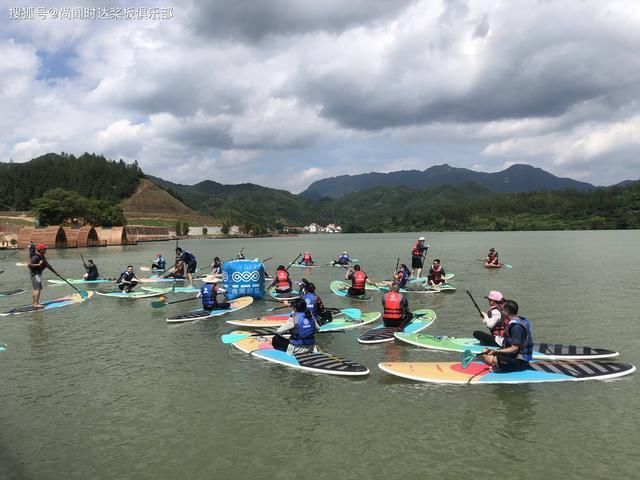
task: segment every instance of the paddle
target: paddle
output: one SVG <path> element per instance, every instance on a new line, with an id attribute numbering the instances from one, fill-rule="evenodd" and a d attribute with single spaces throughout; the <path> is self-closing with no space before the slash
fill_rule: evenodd
<path id="1" fill-rule="evenodd" d="M 150 305 L 154 308 L 162 308 L 166 306 L 167 305 L 189 301 L 197 300 L 198 298 L 199 297 L 195 297 L 167 302 L 167 298 L 166 296 L 162 296 L 156 301 L 152 301 Z"/>
<path id="2" fill-rule="evenodd" d="M 275 257 L 268 257 L 267 259 L 263 260 L 262 259 L 262 263 L 268 262 L 269 261 L 273 259 Z"/>
<path id="3" fill-rule="evenodd" d="M 469 297 L 473 303 L 481 317 L 484 317 L 483 313 L 479 307 L 477 303 L 469 290 L 466 290 L 466 292 Z"/>
<path id="4" fill-rule="evenodd" d="M 238 260 L 242 255 L 245 248 L 246 247 L 242 247 L 242 248 L 238 254 L 236 256 L 235 260 Z"/>
<path id="5" fill-rule="evenodd" d="M 513 266 L 509 264 L 501 263 L 500 263 L 496 265 L 501 265 L 507 268 L 513 268 Z M 485 263 L 487 262 L 486 259 L 475 259 L 478 261 Z"/>
<path id="6" fill-rule="evenodd" d="M 461 363 L 462 369 L 466 369 L 473 360 L 477 357 L 483 354 L 483 352 L 478 353 L 474 353 L 470 350 L 465 350 L 462 354 Z"/>
<path id="7" fill-rule="evenodd" d="M 228 344 L 237 342 L 246 338 L 257 336 L 270 336 L 273 334 L 263 333 L 232 333 L 228 334 L 222 335 L 221 339 L 224 344 Z M 317 334 L 342 333 L 346 331 L 341 329 L 340 330 L 322 331 L 314 332 Z"/>
<path id="8" fill-rule="evenodd" d="M 370 285 L 374 286 L 376 289 L 383 293 L 387 293 L 383 290 L 377 285 L 376 284 L 371 282 L 367 276 L 366 283 L 368 283 Z M 339 266 L 349 271 L 352 269 L 344 265 L 341 265 Z"/>
<path id="9" fill-rule="evenodd" d="M 341 313 L 350 318 L 356 320 L 361 318 L 362 313 L 360 309 L 354 308 L 350 308 L 342 309 L 327 307 L 326 310 L 336 314 Z M 291 305 L 284 305 L 282 306 L 270 308 L 265 311 L 269 312 L 289 308 L 291 308 Z"/>
<path id="10" fill-rule="evenodd" d="M 80 290 L 73 285 L 66 279 L 63 277 L 45 260 L 46 264 L 46 267 L 62 280 L 75 290 L 83 299 L 88 297 L 88 292 L 84 290 Z"/>
<path id="11" fill-rule="evenodd" d="M 285 269 L 285 271 L 288 271 L 289 269 L 302 255 L 300 252 L 295 258 Z M 267 291 L 275 284 L 277 279 L 277 274 L 276 277 L 266 289 Z"/>

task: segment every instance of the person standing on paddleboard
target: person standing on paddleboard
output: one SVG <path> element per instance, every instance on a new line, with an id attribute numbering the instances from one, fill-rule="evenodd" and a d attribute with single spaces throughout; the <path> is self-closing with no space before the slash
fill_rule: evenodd
<path id="1" fill-rule="evenodd" d="M 485 260 L 485 264 L 488 265 L 499 265 L 499 263 L 498 252 L 494 249 L 496 248 L 491 248 Z"/>
<path id="2" fill-rule="evenodd" d="M 428 273 L 427 281 L 427 285 L 435 287 L 446 284 L 446 274 L 444 269 L 441 265 L 439 259 L 434 259 Z"/>
<path id="3" fill-rule="evenodd" d="M 315 333 L 319 331 L 320 327 L 307 307 L 307 303 L 304 300 L 300 299 L 293 303 L 293 312 L 285 323 L 278 328 L 272 342 L 275 349 L 286 351 L 287 354 L 291 355 L 316 352 L 315 339 Z M 290 331 L 290 337 L 287 344 L 287 340 L 281 335 Z"/>
<path id="4" fill-rule="evenodd" d="M 361 266 L 357 264 L 353 266 L 353 270 L 349 269 L 345 276 L 345 280 L 350 280 L 352 283 L 351 287 L 348 288 L 347 296 L 358 296 L 365 295 L 366 282 L 368 278 L 365 272 L 361 270 Z"/>
<path id="5" fill-rule="evenodd" d="M 197 296 L 202 299 L 202 306 L 203 310 L 210 311 L 217 309 L 230 309 L 230 302 L 217 302 L 217 295 L 225 293 L 225 290 L 217 286 L 218 279 L 212 276 L 208 276 L 203 279 L 203 284 Z"/>
<path id="6" fill-rule="evenodd" d="M 483 353 L 479 358 L 485 363 L 492 366 L 492 371 L 496 373 L 503 373 L 527 370 L 533 353 L 533 340 L 530 322 L 525 318 L 518 315 L 519 306 L 514 300 L 505 300 L 503 306 L 504 312 L 508 318 L 507 326 L 504 331 L 503 346 L 495 350 L 485 349 Z"/>
<path id="7" fill-rule="evenodd" d="M 303 257 L 299 263 L 301 265 L 311 266 L 315 264 L 310 253 L 306 251 L 303 253 Z"/>
<path id="8" fill-rule="evenodd" d="M 385 327 L 400 327 L 411 321 L 412 315 L 409 310 L 408 300 L 399 291 L 400 287 L 398 283 L 394 282 L 390 287 L 390 291 L 384 295 L 382 299 L 383 310 L 383 322 Z"/>
<path id="9" fill-rule="evenodd" d="M 164 271 L 166 268 L 166 261 L 162 255 L 163 254 L 157 252 L 155 261 L 152 263 L 151 268 L 153 270 L 160 270 Z"/>
<path id="10" fill-rule="evenodd" d="M 415 278 L 419 278 L 422 272 L 423 267 L 423 263 L 430 245 L 425 245 L 425 237 L 419 237 L 418 241 L 414 245 L 412 252 L 412 274 Z"/>
<path id="11" fill-rule="evenodd" d="M 477 330 L 473 332 L 473 337 L 480 341 L 480 345 L 496 347 L 502 346 L 503 342 L 504 331 L 508 321 L 508 317 L 502 309 L 504 298 L 501 292 L 497 291 L 490 291 L 488 295 L 485 297 L 488 301 L 490 306 L 486 313 L 482 313 L 483 318 L 482 321 L 489 329 L 491 333 Z"/>
<path id="12" fill-rule="evenodd" d="M 197 260 L 195 256 L 191 253 L 187 251 L 183 251 L 183 249 L 177 246 L 176 250 L 176 257 L 177 261 L 175 270 L 178 271 L 180 267 L 184 267 L 188 282 L 190 287 L 193 287 L 193 275 L 196 271 L 197 265 Z"/>
<path id="13" fill-rule="evenodd" d="M 289 276 L 289 274 L 284 265 L 279 265 L 276 272 L 275 285 L 275 289 L 277 293 L 290 293 L 292 288 L 292 282 Z"/>
<path id="14" fill-rule="evenodd" d="M 133 289 L 140 281 L 136 276 L 132 265 L 128 265 L 126 271 L 121 273 L 117 281 L 116 282 L 120 290 L 126 293 L 130 293 Z"/>
<path id="15" fill-rule="evenodd" d="M 45 268 L 50 268 L 45 256 L 47 248 L 47 244 L 41 243 L 35 245 L 33 255 L 30 256 L 28 264 L 32 286 L 32 307 L 39 309 L 46 307 L 40 303 L 40 297 L 43 286 L 42 283 L 42 274 Z"/>
<path id="16" fill-rule="evenodd" d="M 94 263 L 93 260 L 89 259 L 86 263 L 82 262 L 87 273 L 83 274 L 83 279 L 88 281 L 97 280 L 99 277 L 99 273 L 97 267 Z"/>

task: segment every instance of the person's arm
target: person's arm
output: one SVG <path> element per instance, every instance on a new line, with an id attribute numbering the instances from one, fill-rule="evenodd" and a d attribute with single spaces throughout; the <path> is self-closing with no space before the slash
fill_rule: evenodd
<path id="1" fill-rule="evenodd" d="M 275 333 L 279 334 L 288 332 L 293 329 L 295 325 L 294 323 L 293 316 L 289 316 L 286 322 L 277 329 Z"/>
<path id="2" fill-rule="evenodd" d="M 490 355 L 505 354 L 517 354 L 520 349 L 520 345 L 525 342 L 524 341 L 526 337 L 526 330 L 520 325 L 513 325 L 510 332 L 511 334 L 512 345 L 510 346 L 491 351 Z"/>
<path id="3" fill-rule="evenodd" d="M 483 318 L 482 322 L 489 328 L 493 328 L 498 322 L 500 319 L 501 315 L 499 311 L 495 309 L 491 311 L 491 315 L 490 317 L 484 312 L 482 312 Z"/>

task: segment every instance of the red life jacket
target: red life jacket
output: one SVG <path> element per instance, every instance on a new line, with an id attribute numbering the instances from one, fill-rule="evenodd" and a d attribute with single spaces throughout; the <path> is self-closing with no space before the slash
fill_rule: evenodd
<path id="1" fill-rule="evenodd" d="M 276 282 L 276 288 L 279 289 L 286 289 L 290 287 L 289 282 L 289 276 L 287 271 L 285 270 L 279 270 L 277 271 Z"/>
<path id="2" fill-rule="evenodd" d="M 361 271 L 357 271 L 353 273 L 352 282 L 352 288 L 356 290 L 363 290 L 365 289 L 365 285 L 366 279 L 367 277 L 365 273 Z"/>
<path id="3" fill-rule="evenodd" d="M 432 281 L 435 283 L 440 283 L 442 279 L 442 273 L 441 275 L 442 270 L 442 266 L 439 266 L 438 269 L 431 267 L 432 275 Z"/>
<path id="4" fill-rule="evenodd" d="M 493 311 L 496 310 L 500 313 L 500 318 L 496 324 L 490 329 L 493 336 L 497 336 L 504 337 L 504 332 L 509 320 L 509 319 L 499 307 L 495 306 L 487 310 L 487 314 L 490 318 Z"/>
<path id="5" fill-rule="evenodd" d="M 302 260 L 305 263 L 311 263 L 313 261 L 311 255 L 309 253 L 305 253 Z"/>
<path id="6" fill-rule="evenodd" d="M 424 248 L 424 244 L 420 249 L 419 246 L 420 242 L 419 241 L 415 243 L 412 251 L 412 255 L 415 256 L 422 256 L 423 254 Z"/>
<path id="7" fill-rule="evenodd" d="M 497 253 L 493 253 L 495 254 L 489 254 L 488 257 L 488 263 L 493 264 L 493 263 L 497 264 L 497 261 L 498 257 Z"/>
<path id="8" fill-rule="evenodd" d="M 384 309 L 383 318 L 390 320 L 399 320 L 403 318 L 403 312 L 402 303 L 403 297 L 400 293 L 391 291 L 384 295 Z"/>

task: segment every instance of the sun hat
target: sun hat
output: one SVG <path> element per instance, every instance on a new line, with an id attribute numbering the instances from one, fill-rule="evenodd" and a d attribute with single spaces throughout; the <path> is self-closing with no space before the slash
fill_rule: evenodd
<path id="1" fill-rule="evenodd" d="M 490 291 L 488 295 L 488 296 L 485 297 L 486 299 L 495 301 L 499 302 L 503 300 L 504 297 L 503 296 L 501 292 L 497 291 Z"/>
<path id="2" fill-rule="evenodd" d="M 425 241 L 425 237 L 419 237 L 419 241 Z"/>
<path id="3" fill-rule="evenodd" d="M 212 275 L 208 275 L 202 278 L 203 282 L 208 283 L 217 283 L 221 281 L 221 278 L 218 276 Z"/>

